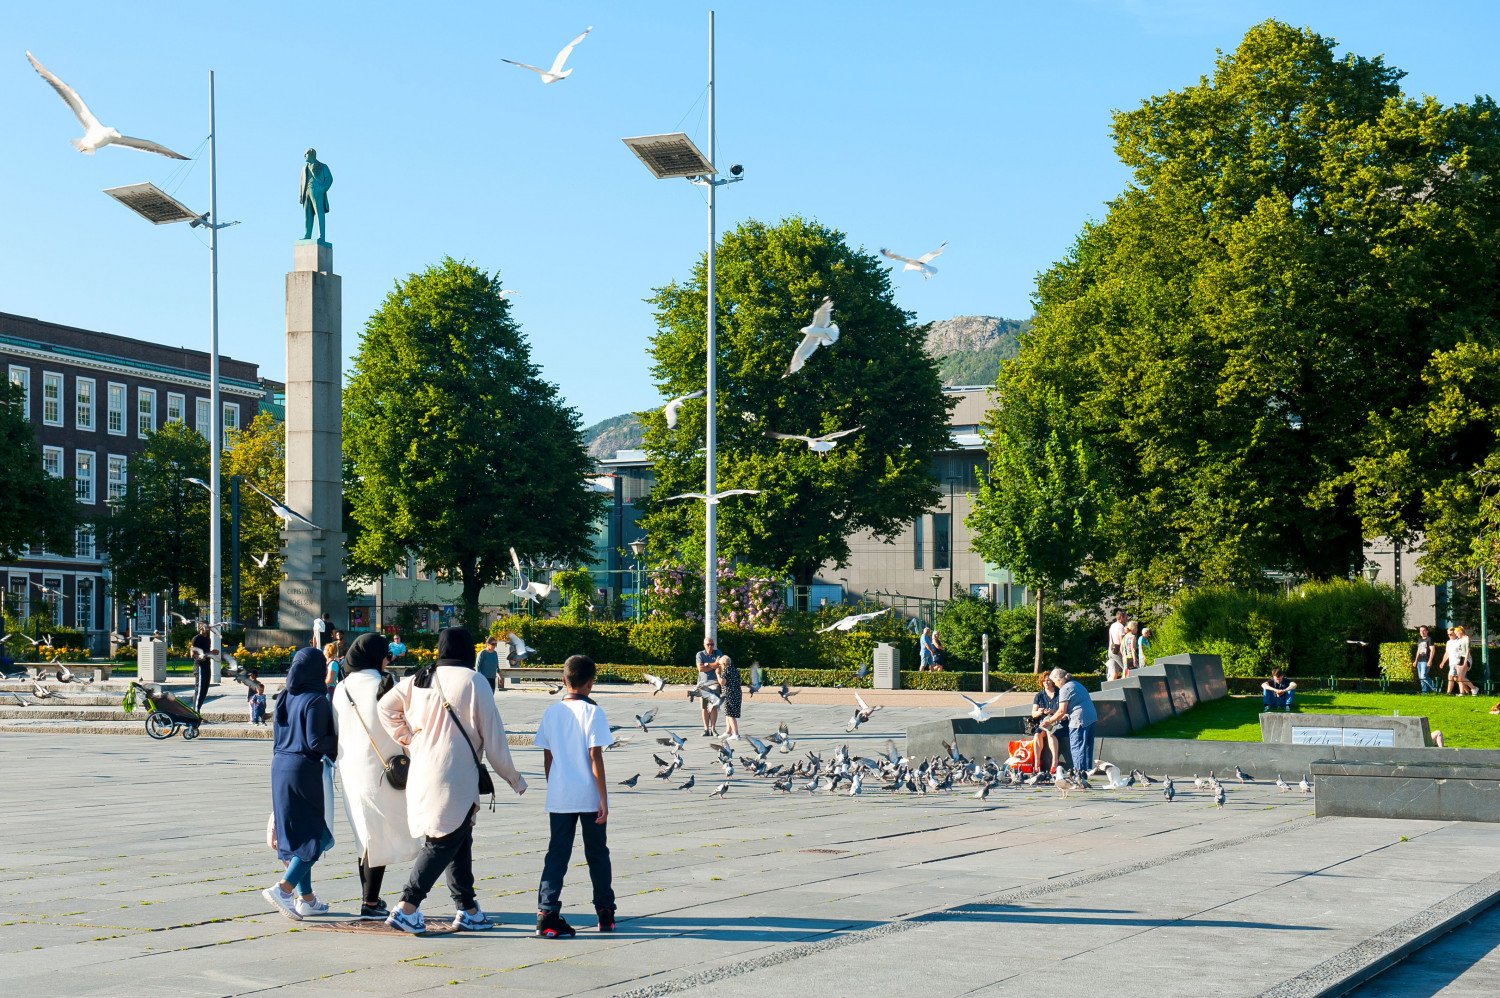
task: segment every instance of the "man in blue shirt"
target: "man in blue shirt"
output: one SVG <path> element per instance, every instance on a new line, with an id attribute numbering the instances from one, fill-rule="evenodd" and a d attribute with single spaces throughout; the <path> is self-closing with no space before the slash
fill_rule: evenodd
<path id="1" fill-rule="evenodd" d="M 1094 730 L 1097 719 L 1097 712 L 1086 689 L 1063 669 L 1053 669 L 1050 675 L 1053 682 L 1059 690 L 1059 705 L 1056 712 L 1044 720 L 1043 725 L 1050 731 L 1067 718 L 1067 733 L 1074 771 L 1086 774 L 1094 767 Z"/>

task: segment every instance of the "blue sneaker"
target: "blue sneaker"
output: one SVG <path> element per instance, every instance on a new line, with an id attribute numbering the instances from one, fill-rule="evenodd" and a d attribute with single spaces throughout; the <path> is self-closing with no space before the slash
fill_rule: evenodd
<path id="1" fill-rule="evenodd" d="M 399 908 L 391 909 L 390 915 L 385 922 L 390 927 L 413 934 L 420 934 L 425 932 L 425 920 L 420 910 L 408 915 L 403 913 Z"/>
<path id="2" fill-rule="evenodd" d="M 482 910 L 471 913 L 461 910 L 457 910 L 452 924 L 455 930 L 466 931 L 483 931 L 491 928 L 495 925 Z"/>

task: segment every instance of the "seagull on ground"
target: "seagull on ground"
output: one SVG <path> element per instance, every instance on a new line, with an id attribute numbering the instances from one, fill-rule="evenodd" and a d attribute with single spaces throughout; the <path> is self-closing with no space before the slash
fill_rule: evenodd
<path id="1" fill-rule="evenodd" d="M 1306 775 L 1304 775 L 1297 786 L 1299 790 L 1304 793 L 1311 793 L 1313 789 L 1312 785 Z"/>
<path id="2" fill-rule="evenodd" d="M 781 433 L 768 431 L 765 436 L 781 440 L 793 440 L 805 442 L 810 450 L 821 455 L 825 455 L 836 447 L 839 439 L 861 431 L 863 427 L 857 426 L 853 428 L 815 437 L 803 435 Z"/>
<path id="3" fill-rule="evenodd" d="M 996 696 L 982 704 L 964 694 L 960 693 L 961 698 L 971 705 L 971 709 L 968 714 L 977 721 L 983 722 L 989 719 L 987 708 L 997 702 L 1004 694 Z"/>
<path id="4" fill-rule="evenodd" d="M 538 74 L 544 84 L 552 84 L 568 77 L 573 72 L 572 68 L 563 68 L 566 62 L 575 46 L 582 42 L 592 30 L 591 25 L 558 52 L 549 69 L 544 69 L 528 64 L 508 59 L 502 59 L 501 61 L 526 69 Z"/>
<path id="5" fill-rule="evenodd" d="M 672 399 L 664 406 L 663 411 L 666 423 L 669 429 L 676 429 L 678 420 L 678 411 L 685 401 L 702 397 L 707 393 L 703 389 L 692 393 Z"/>
<path id="6" fill-rule="evenodd" d="M 512 561 L 518 580 L 518 587 L 511 591 L 514 596 L 521 600 L 535 603 L 546 599 L 552 591 L 552 585 L 535 582 L 527 578 L 522 569 L 520 561 L 515 549 L 511 546 L 510 551 Z"/>
<path id="7" fill-rule="evenodd" d="M 630 788 L 635 788 L 640 777 L 639 772 L 626 780 L 619 781 L 618 785 Z"/>
<path id="8" fill-rule="evenodd" d="M 747 489 L 731 489 L 711 494 L 691 492 L 667 497 L 666 501 L 685 499 L 700 499 L 711 505 L 717 505 L 724 498 L 736 495 L 759 495 L 761 490 Z"/>
<path id="9" fill-rule="evenodd" d="M 84 129 L 84 136 L 69 140 L 75 149 L 87 155 L 92 155 L 104 146 L 115 145 L 158 154 L 173 159 L 184 160 L 188 158 L 154 141 L 124 135 L 112 126 L 103 125 L 91 111 L 76 91 L 48 70 L 28 51 L 25 56 L 35 70 L 57 93 L 73 112 Z"/>
<path id="10" fill-rule="evenodd" d="M 276 499 L 247 480 L 244 484 L 267 500 L 271 504 L 273 512 L 284 522 L 289 530 L 294 521 L 305 525 L 315 530 L 323 529 L 305 517 L 293 510 L 283 502 Z"/>
<path id="11" fill-rule="evenodd" d="M 674 746 L 678 750 L 686 746 L 686 741 L 674 732 L 668 730 L 666 738 L 657 738 L 658 744 Z"/>
<path id="12" fill-rule="evenodd" d="M 1175 785 L 1169 776 L 1165 778 L 1163 793 L 1165 799 L 1170 802 L 1175 798 Z"/>
<path id="13" fill-rule="evenodd" d="M 709 795 L 710 799 L 716 797 L 721 799 L 725 797 L 730 786 L 729 782 L 723 782 L 711 793 Z"/>
<path id="14" fill-rule="evenodd" d="M 848 631 L 860 624 L 888 613 L 893 608 L 887 607 L 881 610 L 869 613 L 857 614 L 844 617 L 827 627 L 819 629 L 819 633 L 825 633 L 833 631 Z"/>
<path id="15" fill-rule="evenodd" d="M 1253 777 L 1249 774 L 1244 772 L 1237 764 L 1235 767 L 1235 775 L 1238 781 L 1243 784 L 1249 782 L 1253 782 Z"/>
<path id="16" fill-rule="evenodd" d="M 694 787 L 696 780 L 694 775 L 690 775 L 686 781 L 677 788 L 680 790 L 689 790 Z"/>
<path id="17" fill-rule="evenodd" d="M 915 259 L 900 255 L 884 248 L 880 249 L 880 254 L 888 259 L 904 264 L 902 271 L 920 271 L 926 280 L 937 273 L 937 268 L 930 266 L 930 261 L 942 254 L 946 246 L 946 241 L 935 250 L 929 252 Z"/>
<path id="18" fill-rule="evenodd" d="M 1093 772 L 1097 775 L 1103 775 L 1106 779 L 1106 787 L 1110 789 L 1126 789 L 1132 784 L 1121 778 L 1121 770 L 1113 764 L 1105 761 L 1098 761 Z"/>
<path id="19" fill-rule="evenodd" d="M 801 328 L 802 339 L 795 350 L 785 377 L 797 372 L 820 347 L 827 347 L 837 342 L 840 334 L 839 328 L 831 319 L 833 303 L 831 298 L 825 297 L 816 310 L 813 320 L 806 326 Z"/>
<path id="20" fill-rule="evenodd" d="M 548 683 L 549 688 L 548 692 L 549 696 L 558 694 L 563 691 L 564 687 L 562 684 L 552 683 Z"/>
<path id="21" fill-rule="evenodd" d="M 1289 786 L 1279 773 L 1276 780 L 1276 786 L 1279 792 L 1286 793 L 1290 788 Z"/>
<path id="22" fill-rule="evenodd" d="M 1222 784 L 1216 786 L 1215 797 L 1216 808 L 1221 809 L 1224 807 L 1226 799 L 1226 791 Z"/>

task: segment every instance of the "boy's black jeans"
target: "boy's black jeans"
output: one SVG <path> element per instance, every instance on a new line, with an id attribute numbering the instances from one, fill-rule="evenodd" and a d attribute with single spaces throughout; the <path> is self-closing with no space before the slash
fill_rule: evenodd
<path id="1" fill-rule="evenodd" d="M 555 913 L 561 910 L 560 895 L 573 848 L 575 824 L 581 825 L 585 856 L 588 866 L 593 889 L 593 902 L 596 907 L 615 908 L 615 895 L 612 888 L 612 867 L 607 842 L 606 825 L 597 824 L 595 812 L 581 813 L 550 813 L 550 841 L 544 864 L 538 895 L 538 911 Z"/>
<path id="2" fill-rule="evenodd" d="M 476 907 L 475 884 L 472 862 L 472 849 L 475 812 L 471 812 L 454 832 L 440 837 L 426 837 L 402 894 L 402 900 L 419 908 L 439 877 L 446 869 L 449 892 L 457 908 L 466 911 Z"/>

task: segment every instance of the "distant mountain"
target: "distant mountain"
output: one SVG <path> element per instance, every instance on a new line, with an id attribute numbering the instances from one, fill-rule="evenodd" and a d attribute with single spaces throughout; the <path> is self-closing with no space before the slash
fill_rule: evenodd
<path id="1" fill-rule="evenodd" d="M 1030 320 L 1017 320 L 988 316 L 960 316 L 933 322 L 926 327 L 926 343 L 929 353 L 938 359 L 941 377 L 945 386 L 968 385 L 991 385 L 997 380 L 1000 363 L 1014 357 L 1018 351 L 1020 337 L 1030 326 Z M 612 457 L 617 450 L 638 449 L 643 447 L 643 432 L 633 413 L 627 413 L 606 419 L 584 429 L 584 436 L 590 455 L 597 459 Z"/>
<path id="2" fill-rule="evenodd" d="M 997 378 L 1001 362 L 1012 358 L 1018 353 L 1020 336 L 1030 327 L 1030 320 L 1018 320 L 987 316 L 959 316 L 951 319 L 935 321 L 926 327 L 926 342 L 929 353 L 939 360 L 940 375 L 945 386 L 993 384 Z"/>
<path id="3" fill-rule="evenodd" d="M 625 413 L 602 421 L 584 429 L 585 442 L 590 455 L 596 459 L 611 458 L 617 450 L 637 449 L 643 447 L 643 432 L 633 413 Z"/>

